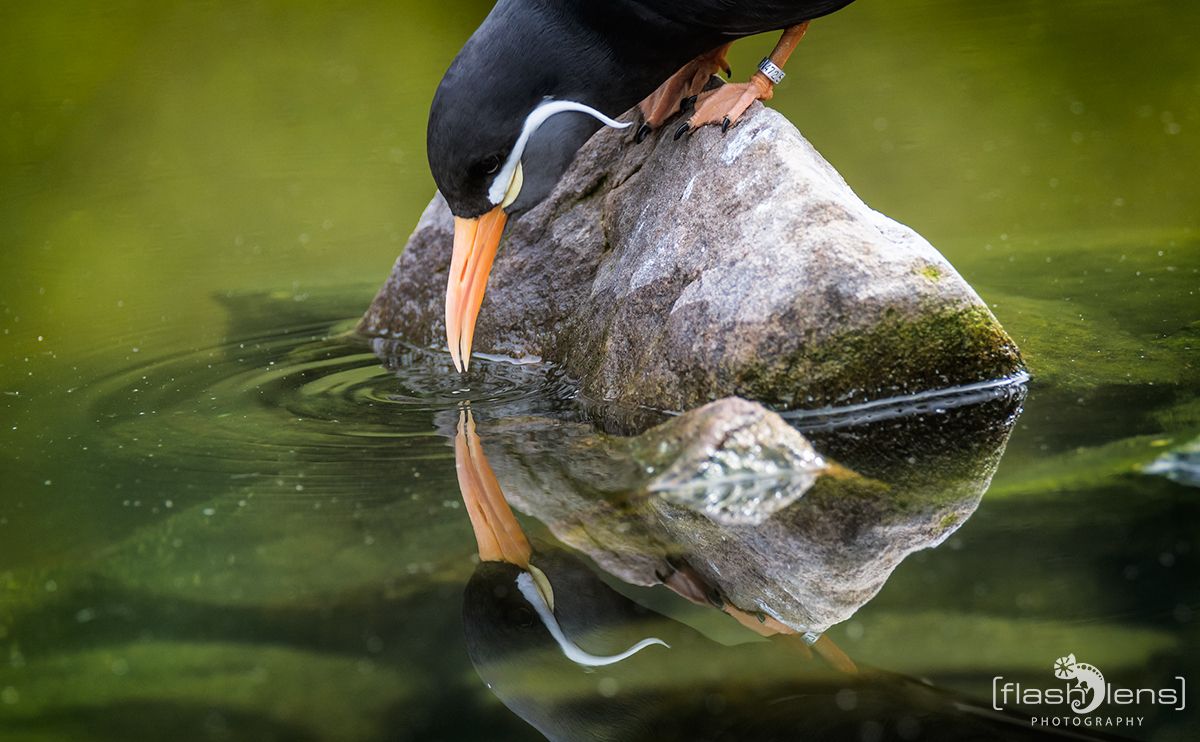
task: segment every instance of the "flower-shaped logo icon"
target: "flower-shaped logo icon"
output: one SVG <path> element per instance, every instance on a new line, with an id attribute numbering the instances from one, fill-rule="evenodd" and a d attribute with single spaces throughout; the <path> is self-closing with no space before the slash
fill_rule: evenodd
<path id="1" fill-rule="evenodd" d="M 1075 657 L 1072 653 L 1066 656 L 1058 658 L 1055 662 L 1054 667 L 1055 676 L 1062 679 L 1072 678 L 1072 669 L 1076 663 Z"/>

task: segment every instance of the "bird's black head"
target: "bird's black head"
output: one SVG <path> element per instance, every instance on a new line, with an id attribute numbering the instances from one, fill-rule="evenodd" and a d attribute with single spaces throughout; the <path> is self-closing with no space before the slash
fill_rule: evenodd
<path id="1" fill-rule="evenodd" d="M 524 96 L 511 95 L 507 97 L 494 95 L 484 80 L 473 78 L 472 73 L 463 69 L 461 53 L 438 87 L 430 111 L 427 134 L 427 149 L 430 168 L 439 192 L 445 197 L 455 215 L 461 217 L 478 217 L 497 206 L 489 199 L 489 192 L 501 169 L 507 161 L 521 132 L 525 117 L 535 104 Z"/>
<path id="2" fill-rule="evenodd" d="M 585 103 L 563 97 L 528 93 L 527 83 L 506 77 L 496 79 L 479 70 L 469 73 L 458 58 L 440 84 L 432 104 L 427 135 L 427 153 L 434 180 L 456 217 L 476 218 L 501 205 L 508 214 L 520 213 L 542 201 L 553 189 L 574 158 L 579 148 L 604 123 L 617 123 Z"/>
<path id="3" fill-rule="evenodd" d="M 585 95 L 563 76 L 564 65 L 548 54 L 544 40 L 529 36 L 539 24 L 519 16 L 527 4 L 501 1 L 454 60 L 438 88 L 432 104 L 427 135 L 427 154 L 434 179 L 455 217 L 455 239 L 446 304 L 447 343 L 456 367 L 464 371 L 469 364 L 474 328 L 489 273 L 508 215 L 528 210 L 549 195 L 585 141 L 603 124 L 625 127 L 584 101 Z"/>
<path id="4" fill-rule="evenodd" d="M 580 54 L 579 47 L 589 39 L 576 37 L 579 31 L 564 21 L 562 8 L 516 0 L 500 0 L 454 59 L 434 95 L 427 132 L 427 151 L 433 178 L 456 217 L 476 218 L 502 205 L 509 214 L 530 208 L 548 195 L 585 141 L 604 123 L 617 124 L 596 108 L 595 96 L 608 99 L 591 78 L 596 76 L 593 68 L 607 60 L 606 54 Z"/>

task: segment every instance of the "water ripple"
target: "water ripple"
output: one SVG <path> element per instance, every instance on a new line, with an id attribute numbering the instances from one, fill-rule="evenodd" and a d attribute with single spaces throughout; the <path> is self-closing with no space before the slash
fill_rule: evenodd
<path id="1" fill-rule="evenodd" d="M 450 456 L 446 441 L 436 428 L 436 417 L 468 401 L 478 409 L 543 410 L 568 402 L 574 391 L 552 366 L 478 358 L 468 376 L 454 373 L 447 353 L 409 346 L 391 347 L 388 363 L 382 365 L 369 342 L 348 333 L 330 334 L 337 326 L 324 323 L 250 336 L 208 347 L 147 360 L 114 373 L 78 392 L 105 433 L 104 444 L 158 458 L 157 465 L 247 475 L 278 472 L 281 462 L 343 464 L 349 455 L 359 460 L 420 460 Z"/>

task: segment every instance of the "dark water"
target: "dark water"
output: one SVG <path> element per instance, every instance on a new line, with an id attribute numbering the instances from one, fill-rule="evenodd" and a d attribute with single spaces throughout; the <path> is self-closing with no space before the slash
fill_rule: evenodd
<path id="1" fill-rule="evenodd" d="M 1054 660 L 1072 653 L 1121 688 L 1162 688 L 1186 678 L 1188 708 L 1139 705 L 1140 727 L 1107 730 L 1141 739 L 1194 739 L 1194 679 L 1200 681 L 1197 478 L 1200 245 L 1200 64 L 1192 35 L 1200 10 L 1174 2 L 860 3 L 811 31 L 775 100 L 869 203 L 926 234 L 977 288 L 1026 353 L 1033 377 L 1025 397 L 1009 395 L 856 428 L 837 416 L 796 416 L 821 453 L 901 495 L 886 501 L 861 482 L 863 508 L 844 514 L 819 485 L 800 501 L 813 522 L 863 525 L 831 542 L 805 532 L 832 570 L 782 570 L 802 608 L 838 618 L 814 653 L 800 637 L 767 641 L 711 603 L 628 582 L 680 561 L 704 575 L 725 553 L 672 532 L 633 542 L 620 524 L 655 521 L 626 503 L 620 521 L 570 504 L 622 501 L 612 479 L 625 445 L 593 431 L 616 427 L 551 369 L 485 361 L 465 380 L 450 373 L 449 356 L 413 348 L 387 368 L 350 330 L 432 192 L 423 157 L 425 107 L 443 68 L 484 11 L 483 4 L 106 3 L 5 6 L 0 17 L 0 740 L 528 739 L 569 717 L 581 738 L 794 739 L 962 738 L 999 675 L 1030 687 L 1054 688 Z M 481 567 L 455 469 L 455 440 L 468 402 L 485 453 L 555 587 L 565 631 L 597 653 L 614 653 L 649 635 L 667 640 L 619 664 L 585 671 L 476 600 L 510 578 Z M 890 556 L 882 580 L 854 594 L 851 566 Z M 733 69 L 744 74 L 771 40 L 739 50 Z M 1089 716 L 1129 716 L 1107 705 Z"/>

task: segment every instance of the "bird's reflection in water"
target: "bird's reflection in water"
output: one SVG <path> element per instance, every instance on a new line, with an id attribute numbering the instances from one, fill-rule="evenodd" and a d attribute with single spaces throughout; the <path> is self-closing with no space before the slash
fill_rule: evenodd
<path id="1" fill-rule="evenodd" d="M 571 639 L 558 619 L 553 584 L 544 571 L 532 562 L 532 548 L 506 501 L 482 448 L 471 411 L 462 410 L 455 440 L 456 471 L 461 491 L 476 537 L 481 564 L 475 575 L 486 574 L 495 584 L 492 593 L 492 601 L 502 617 L 516 617 L 519 626 L 532 628 L 536 619 L 569 660 L 584 667 L 599 667 L 614 664 L 651 645 L 670 646 L 658 638 L 643 638 L 624 651 L 610 655 L 594 655 L 581 648 Z"/>
<path id="2" fill-rule="evenodd" d="M 663 567 L 654 569 L 656 581 L 685 599 L 722 611 L 746 628 L 746 642 L 730 646 L 654 611 L 613 589 L 579 557 L 557 546 L 533 548 L 516 519 L 481 441 L 470 409 L 459 412 L 455 437 L 456 471 L 482 559 L 465 589 L 463 614 L 466 642 L 473 664 L 488 688 L 510 709 L 551 740 L 936 739 L 1020 739 L 1058 736 L 1030 726 L 1027 719 L 905 677 L 877 669 L 861 669 L 827 637 L 794 623 L 795 611 L 771 614 L 737 605 L 726 596 L 735 591 L 708 578 L 731 555 L 717 547 L 707 554 L 701 544 L 718 544 L 708 532 L 698 541 L 683 543 L 676 530 L 663 527 L 664 539 L 628 539 L 619 545 L 592 543 L 589 556 L 653 542 L 661 546 Z M 519 450 L 568 452 L 581 444 L 620 470 L 624 464 L 612 455 L 619 443 L 575 440 L 557 427 L 553 447 L 531 442 L 531 420 L 522 420 Z M 786 509 L 778 516 L 798 530 L 800 538 L 843 538 L 843 533 L 822 534 L 821 518 L 789 519 Z M 557 536 L 579 525 L 552 505 L 541 508 Z M 627 500 L 607 515 L 645 513 L 648 501 L 631 505 L 627 481 L 622 482 Z M 536 503 L 544 492 L 523 492 L 522 509 L 540 519 Z M 575 546 L 606 532 L 597 527 L 563 540 Z M 1014 417 L 1009 413 L 993 459 L 998 457 Z M 609 559 L 612 576 L 627 578 L 620 560 Z M 828 476 L 843 480 L 852 475 L 835 467 Z M 645 553 L 631 556 L 627 563 L 653 559 Z M 591 476 L 604 476 L 603 468 L 587 468 Z M 521 463 L 527 471 L 536 457 L 526 456 Z M 992 469 L 987 468 L 977 496 L 986 485 Z M 651 508 L 652 518 L 663 518 L 664 510 Z M 868 589 L 860 599 L 864 604 L 876 591 Z M 501 446 L 501 456 L 507 458 L 514 449 Z M 561 484 L 561 478 L 542 478 L 538 481 Z M 745 541 L 732 528 L 730 539 Z M 592 486 L 586 495 L 601 497 Z M 661 451 L 664 437 L 654 439 Z"/>

